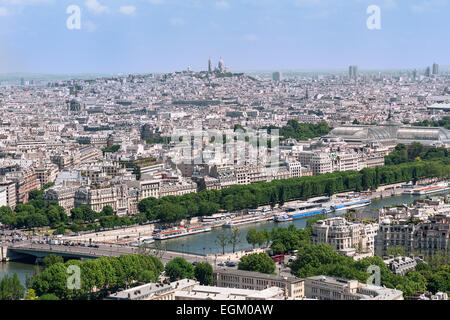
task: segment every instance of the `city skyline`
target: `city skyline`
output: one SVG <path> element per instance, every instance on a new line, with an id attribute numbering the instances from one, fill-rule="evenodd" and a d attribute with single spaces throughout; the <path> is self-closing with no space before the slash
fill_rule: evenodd
<path id="1" fill-rule="evenodd" d="M 32 0 L 10 1 L 2 0 L 0 6 L 0 40 L 3 44 L 0 50 L 0 73 L 18 72 L 56 74 L 107 73 L 162 73 L 185 70 L 189 66 L 196 71 L 207 70 L 206 60 L 211 56 L 215 65 L 221 56 L 232 71 L 343 70 L 350 65 L 357 65 L 359 70 L 416 69 L 420 72 L 435 61 L 442 67 L 450 65 L 445 55 L 449 48 L 448 42 L 443 41 L 449 2 L 445 0 L 421 1 L 401 1 L 387 0 L 379 1 L 357 0 L 344 2 L 323 0 L 263 1 L 242 0 L 238 1 L 200 1 L 154 0 L 140 1 L 98 0 L 76 1 Z M 369 30 L 365 24 L 370 15 L 365 10 L 373 3 L 381 8 L 381 30 Z M 81 30 L 69 30 L 65 24 L 70 15 L 65 12 L 70 5 L 80 6 L 81 14 Z"/>

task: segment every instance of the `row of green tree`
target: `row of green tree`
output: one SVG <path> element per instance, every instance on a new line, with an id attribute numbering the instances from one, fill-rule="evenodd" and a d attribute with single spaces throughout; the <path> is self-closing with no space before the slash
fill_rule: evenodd
<path id="1" fill-rule="evenodd" d="M 39 190 L 32 190 L 29 194 L 29 201 L 25 204 L 18 204 L 13 212 L 9 206 L 0 207 L 0 222 L 6 225 L 17 228 L 24 228 L 22 227 L 30 228 L 53 225 L 60 223 L 70 221 L 63 208 L 59 206 L 56 202 L 44 202 L 43 197 L 44 191 L 54 185 L 54 183 L 47 183 Z"/>
<path id="2" fill-rule="evenodd" d="M 425 120 L 420 122 L 416 122 L 411 124 L 413 126 L 435 127 L 442 127 L 447 129 L 450 130 L 450 116 L 445 116 L 440 120 Z"/>
<path id="3" fill-rule="evenodd" d="M 23 298 L 25 293 L 25 289 L 23 285 L 21 283 L 16 272 L 12 277 L 7 274 L 1 279 L 0 280 L 0 300 L 18 300 Z"/>
<path id="4" fill-rule="evenodd" d="M 256 254 L 251 254 L 243 256 L 240 261 L 238 265 L 238 270 L 242 270 L 262 273 L 269 274 L 275 274 L 276 265 L 274 260 L 266 253 L 254 253 Z"/>
<path id="5" fill-rule="evenodd" d="M 78 260 L 70 260 L 64 263 L 56 259 L 53 264 L 49 265 L 40 273 L 33 277 L 31 286 L 38 296 L 49 294 L 53 294 L 60 299 L 98 299 L 131 285 L 141 283 L 156 282 L 164 268 L 160 260 L 153 256 L 147 255 L 123 255 L 118 257 L 103 257 L 93 260 L 80 261 Z M 80 277 L 80 283 L 77 282 L 77 273 Z"/>
<path id="6" fill-rule="evenodd" d="M 299 248 L 297 259 L 290 264 L 291 272 L 298 277 L 304 278 L 314 276 L 323 275 L 347 279 L 355 279 L 365 284 L 370 275 L 367 271 L 368 267 L 372 265 L 379 266 L 381 273 L 381 285 L 390 288 L 395 288 L 402 291 L 405 297 L 411 296 L 418 291 L 435 293 L 440 291 L 450 293 L 450 265 L 448 264 L 433 267 L 425 263 L 419 263 L 414 270 L 409 271 L 403 276 L 392 273 L 382 259 L 376 256 L 366 258 L 356 261 L 349 257 L 340 255 L 330 246 L 326 244 L 320 244 L 316 245 L 306 245 Z"/>
<path id="7" fill-rule="evenodd" d="M 323 136 L 327 135 L 331 130 L 327 122 L 323 121 L 316 124 L 308 123 L 300 123 L 296 120 L 289 120 L 286 125 L 280 128 L 275 126 L 271 126 L 264 128 L 270 130 L 274 129 L 278 129 L 280 134 L 284 139 L 291 138 L 301 141 Z"/>
<path id="8" fill-rule="evenodd" d="M 103 153 L 103 155 L 108 152 L 110 153 L 114 153 L 118 151 L 119 150 L 121 146 L 119 145 L 114 145 L 110 147 L 106 147 L 101 149 Z"/>
<path id="9" fill-rule="evenodd" d="M 202 285 L 209 285 L 209 286 L 213 284 L 213 268 L 209 263 L 205 262 L 199 262 L 194 266 L 183 258 L 177 257 L 167 263 L 165 267 L 165 276 L 169 277 L 170 281 L 177 281 L 183 279 L 194 279 L 198 281 Z"/>
<path id="10" fill-rule="evenodd" d="M 395 165 L 415 161 L 431 161 L 438 160 L 442 161 L 446 164 L 450 164 L 449 150 L 445 148 L 438 148 L 434 147 L 430 148 L 426 148 L 423 144 L 416 142 L 411 143 L 408 147 L 403 144 L 397 145 L 393 152 L 385 157 L 385 165 Z"/>
<path id="11" fill-rule="evenodd" d="M 254 247 L 257 245 L 262 246 L 263 244 L 267 247 L 270 243 L 270 248 L 274 255 L 283 254 L 297 250 L 302 246 L 309 244 L 312 234 L 312 226 L 316 221 L 327 218 L 323 215 L 318 215 L 308 219 L 307 224 L 305 228 L 296 228 L 295 225 L 291 224 L 286 228 L 274 228 L 270 231 L 266 229 L 259 231 L 253 228 L 249 229 L 246 236 L 246 241 Z"/>
<path id="12" fill-rule="evenodd" d="M 444 178 L 450 178 L 450 164 L 445 163 L 448 158 L 448 154 L 444 154 L 446 158 L 442 158 L 438 161 L 418 161 L 402 163 L 395 165 L 382 166 L 374 168 L 366 168 L 360 171 L 342 171 L 319 175 L 257 183 L 248 185 L 236 185 L 220 190 L 206 190 L 181 196 L 169 196 L 158 199 L 154 198 L 148 198 L 141 201 L 138 205 L 139 211 L 147 216 L 148 221 L 158 219 L 162 222 L 169 223 L 174 223 L 189 217 L 211 215 L 221 210 L 225 210 L 229 212 L 245 209 L 253 209 L 259 206 L 270 204 L 273 208 L 276 204 L 283 205 L 286 201 L 298 199 L 305 200 L 312 197 L 333 194 L 352 190 L 357 191 L 375 189 L 382 185 L 433 177 Z"/>
<path id="13" fill-rule="evenodd" d="M 70 218 L 62 207 L 53 202 L 45 202 L 40 199 L 30 201 L 26 204 L 18 204 L 13 212 L 10 207 L 4 206 L 0 208 L 0 222 L 6 225 L 16 228 L 30 228 L 44 227 L 48 226 L 55 229 L 55 234 L 62 234 L 69 230 L 76 232 L 94 230 L 98 230 L 120 226 L 127 226 L 137 224 L 147 220 L 145 215 L 139 214 L 131 217 L 127 216 L 120 217 L 115 214 L 112 207 L 106 206 L 99 212 L 94 211 L 87 206 L 72 208 Z"/>

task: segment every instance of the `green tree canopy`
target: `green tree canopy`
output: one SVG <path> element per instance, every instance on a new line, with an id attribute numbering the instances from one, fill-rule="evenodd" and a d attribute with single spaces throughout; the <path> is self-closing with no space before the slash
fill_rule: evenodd
<path id="1" fill-rule="evenodd" d="M 205 262 L 199 262 L 195 267 L 194 273 L 195 277 L 200 283 L 202 285 L 206 285 L 210 286 L 213 285 L 213 269 L 211 265 L 209 263 Z"/>
<path id="2" fill-rule="evenodd" d="M 180 280 L 185 278 L 192 279 L 194 278 L 194 266 L 185 260 L 185 259 L 178 257 L 172 260 L 166 264 L 165 269 L 166 274 L 170 279 L 171 281 L 175 281 Z"/>
<path id="3" fill-rule="evenodd" d="M 238 265 L 238 270 L 254 271 L 256 272 L 270 274 L 274 274 L 276 267 L 274 260 L 270 258 L 270 256 L 266 253 L 258 253 L 254 254 L 250 254 L 242 257 Z"/>

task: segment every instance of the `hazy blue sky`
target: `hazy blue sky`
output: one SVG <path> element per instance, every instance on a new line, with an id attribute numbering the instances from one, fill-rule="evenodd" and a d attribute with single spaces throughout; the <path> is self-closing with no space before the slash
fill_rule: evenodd
<path id="1" fill-rule="evenodd" d="M 337 68 L 345 68 L 351 64 L 357 64 L 360 69 L 424 68 L 435 61 L 443 65 L 449 65 L 450 0 L 0 0 L 0 72 L 80 73 L 93 72 L 104 73 L 127 72 L 168 72 L 185 69 L 188 65 L 194 70 L 205 70 L 210 55 L 215 64 L 221 55 L 231 70 L 283 70 L 290 69 L 303 70 Z M 368 30 L 366 25 L 368 5 L 378 5 L 381 9 L 381 30 Z M 70 30 L 65 26 L 69 15 L 65 12 L 69 5 L 78 5 L 81 9 L 81 30 Z"/>

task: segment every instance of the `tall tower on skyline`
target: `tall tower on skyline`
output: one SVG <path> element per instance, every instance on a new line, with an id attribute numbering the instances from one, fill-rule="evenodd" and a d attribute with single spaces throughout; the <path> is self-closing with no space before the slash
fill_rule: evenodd
<path id="1" fill-rule="evenodd" d="M 431 75 L 431 71 L 430 67 L 427 67 L 425 71 L 425 75 L 426 77 L 430 77 Z"/>
<path id="2" fill-rule="evenodd" d="M 225 68 L 224 63 L 222 59 L 222 57 L 220 57 L 218 64 L 218 69 L 219 73 L 223 73 L 225 72 Z"/>
<path id="3" fill-rule="evenodd" d="M 213 72 L 212 61 L 210 56 L 208 63 L 208 72 L 211 73 Z"/>
<path id="4" fill-rule="evenodd" d="M 281 72 L 276 71 L 278 72 L 273 72 L 272 77 L 274 81 L 280 81 L 282 80 L 282 76 Z"/>
<path id="5" fill-rule="evenodd" d="M 437 63 L 433 63 L 432 70 L 432 74 L 434 75 L 438 75 L 439 73 L 439 65 Z"/>
<path id="6" fill-rule="evenodd" d="M 355 80 L 357 79 L 358 67 L 354 65 L 355 66 L 349 66 L 349 78 L 351 79 L 355 79 Z"/>

